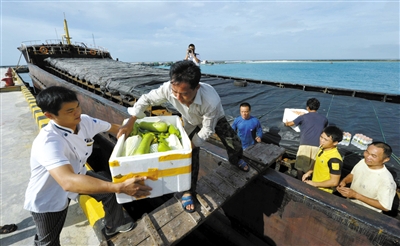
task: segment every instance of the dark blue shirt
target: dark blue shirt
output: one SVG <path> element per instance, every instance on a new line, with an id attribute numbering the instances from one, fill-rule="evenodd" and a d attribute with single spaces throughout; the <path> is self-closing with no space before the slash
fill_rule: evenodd
<path id="1" fill-rule="evenodd" d="M 327 126 L 328 122 L 327 118 L 325 116 L 321 115 L 316 112 L 310 112 L 296 118 L 293 122 L 294 122 L 297 127 L 299 124 L 300 132 L 300 145 L 304 145 L 319 146 L 320 144 L 319 139 L 322 132 L 325 127 Z"/>
<path id="2" fill-rule="evenodd" d="M 240 138 L 242 143 L 242 148 L 244 149 L 254 144 L 255 144 L 255 137 L 258 137 L 257 136 L 261 138 L 263 133 L 261 125 L 258 119 L 252 116 L 251 115 L 249 119 L 244 119 L 240 116 L 236 118 L 235 119 L 232 128 L 235 130 Z"/>

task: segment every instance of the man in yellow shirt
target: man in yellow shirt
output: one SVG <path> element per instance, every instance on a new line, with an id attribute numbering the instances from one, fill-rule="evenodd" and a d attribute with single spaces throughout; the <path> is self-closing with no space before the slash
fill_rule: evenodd
<path id="1" fill-rule="evenodd" d="M 314 164 L 312 169 L 305 173 L 302 178 L 302 181 L 327 192 L 332 193 L 334 187 L 336 187 L 339 183 L 343 164 L 341 156 L 337 149 L 337 144 L 342 140 L 343 134 L 342 130 L 335 126 L 327 126 L 323 131 L 320 137 L 320 149 L 317 155 L 316 160 Z M 312 174 L 312 180 L 309 179 Z"/>

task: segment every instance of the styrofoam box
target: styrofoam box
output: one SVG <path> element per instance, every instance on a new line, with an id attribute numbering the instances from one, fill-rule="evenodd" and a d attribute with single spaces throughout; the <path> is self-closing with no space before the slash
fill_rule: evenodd
<path id="1" fill-rule="evenodd" d="M 109 160 L 110 170 L 113 178 L 113 182 L 119 182 L 116 180 L 122 176 L 122 181 L 128 177 L 141 176 L 148 176 L 144 183 L 152 188 L 151 195 L 147 197 L 156 197 L 171 193 L 186 191 L 190 189 L 191 183 L 191 159 L 192 153 L 191 142 L 186 133 L 178 116 L 159 116 L 155 117 L 147 117 L 137 120 L 138 124 L 142 121 L 150 122 L 159 121 L 163 121 L 169 124 L 173 124 L 180 132 L 183 149 L 132 156 L 120 156 L 124 146 L 125 137 L 121 136 L 118 140 L 111 155 Z M 121 204 L 137 200 L 136 198 L 125 194 L 116 194 L 117 202 Z"/>
<path id="2" fill-rule="evenodd" d="M 285 108 L 283 117 L 282 121 L 285 123 L 286 122 L 290 122 L 297 118 L 297 117 L 301 115 L 299 113 L 305 114 L 309 112 L 308 111 L 304 109 L 297 109 L 289 108 Z M 295 132 L 300 132 L 300 128 L 297 126 L 291 126 L 293 130 L 297 131 Z"/>

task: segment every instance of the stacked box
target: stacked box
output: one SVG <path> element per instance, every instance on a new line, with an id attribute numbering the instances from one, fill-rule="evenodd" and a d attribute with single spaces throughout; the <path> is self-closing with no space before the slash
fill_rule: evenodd
<path id="1" fill-rule="evenodd" d="M 192 153 L 191 142 L 183 128 L 180 118 L 177 116 L 158 116 L 156 117 L 146 117 L 137 121 L 139 124 L 141 121 L 152 122 L 160 120 L 173 125 L 180 131 L 181 137 L 181 143 L 184 149 L 153 153 L 131 156 L 122 156 L 125 137 L 123 136 L 119 138 L 109 159 L 110 170 L 113 178 L 113 182 L 122 182 L 128 178 L 138 176 L 147 176 L 147 180 L 145 180 L 145 184 L 153 188 L 149 197 L 156 197 L 171 193 L 189 190 L 191 185 L 191 161 Z M 121 204 L 136 200 L 136 198 L 125 194 L 116 194 L 117 202 Z"/>

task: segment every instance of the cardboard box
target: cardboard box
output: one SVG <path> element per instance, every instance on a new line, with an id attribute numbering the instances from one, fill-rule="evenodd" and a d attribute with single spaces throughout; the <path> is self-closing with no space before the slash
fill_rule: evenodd
<path id="1" fill-rule="evenodd" d="M 155 117 L 146 117 L 136 121 L 139 123 L 142 121 L 152 122 L 160 120 L 173 125 L 180 131 L 181 137 L 181 143 L 184 149 L 131 156 L 121 156 L 125 138 L 120 136 L 109 159 L 110 170 L 113 178 L 113 182 L 122 182 L 128 178 L 138 176 L 148 176 L 145 184 L 153 188 L 149 197 L 156 197 L 171 193 L 189 190 L 191 186 L 191 161 L 192 153 L 191 142 L 186 133 L 178 116 L 159 116 Z M 125 194 L 116 194 L 117 202 L 121 204 L 133 201 L 138 199 Z"/>
<path id="2" fill-rule="evenodd" d="M 289 108 L 285 108 L 283 117 L 282 121 L 285 122 L 283 123 L 292 121 L 295 119 L 299 116 L 303 114 L 309 113 L 308 112 L 308 111 L 304 109 L 297 109 Z M 291 128 L 297 132 L 300 132 L 300 128 L 297 126 L 292 126 Z"/>

